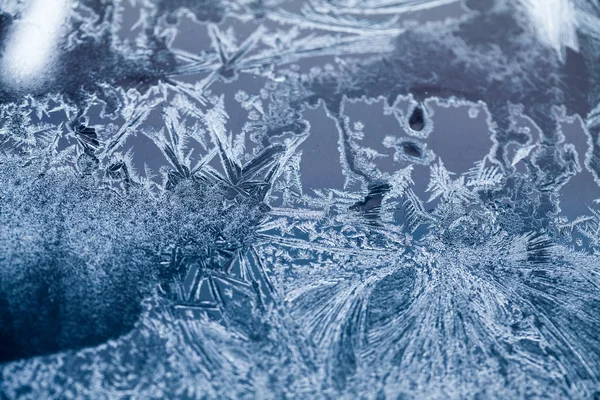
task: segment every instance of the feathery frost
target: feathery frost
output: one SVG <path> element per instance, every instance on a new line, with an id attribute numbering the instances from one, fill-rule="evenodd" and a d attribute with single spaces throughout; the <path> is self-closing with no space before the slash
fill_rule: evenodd
<path id="1" fill-rule="evenodd" d="M 511 399 L 554 398 L 597 399 L 600 395 L 600 25 L 600 7 L 589 0 L 294 0 L 83 0 L 69 3 L 45 74 L 26 80 L 2 70 L 0 90 L 0 398 L 172 398 Z M 13 0 L 0 2 L 1 63 L 20 66 L 4 49 L 25 22 L 26 9 L 39 3 Z"/>

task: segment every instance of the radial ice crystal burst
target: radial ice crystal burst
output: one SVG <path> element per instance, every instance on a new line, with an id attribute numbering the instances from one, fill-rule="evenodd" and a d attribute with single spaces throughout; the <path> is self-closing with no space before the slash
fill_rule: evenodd
<path id="1" fill-rule="evenodd" d="M 600 4 L 594 0 L 9 0 L 0 2 L 0 398 L 371 399 L 600 399 Z"/>

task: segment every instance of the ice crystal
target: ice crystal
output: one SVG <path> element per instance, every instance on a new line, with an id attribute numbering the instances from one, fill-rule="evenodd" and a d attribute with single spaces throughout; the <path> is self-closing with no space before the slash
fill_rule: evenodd
<path id="1" fill-rule="evenodd" d="M 0 1 L 0 398 L 362 398 L 366 399 L 599 398 L 600 389 L 600 6 L 592 0 L 235 0 L 202 1 L 134 0 Z"/>

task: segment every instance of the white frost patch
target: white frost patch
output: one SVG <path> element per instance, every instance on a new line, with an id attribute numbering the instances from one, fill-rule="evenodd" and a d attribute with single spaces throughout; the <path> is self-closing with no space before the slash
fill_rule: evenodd
<path id="1" fill-rule="evenodd" d="M 6 49 L 1 62 L 3 77 L 6 82 L 16 87 L 30 86 L 43 77 L 53 59 L 53 55 L 65 21 L 68 15 L 68 8 L 72 0 L 33 0 L 24 10 L 22 18 L 16 21 L 10 32 L 6 45 Z"/>
<path id="2" fill-rule="evenodd" d="M 577 51 L 579 50 L 577 35 L 576 31 L 577 27 L 577 18 L 576 7 L 571 0 L 519 0 L 530 20 L 530 25 L 541 42 L 555 50 L 562 61 L 564 61 L 566 56 L 565 52 L 567 47 Z"/>

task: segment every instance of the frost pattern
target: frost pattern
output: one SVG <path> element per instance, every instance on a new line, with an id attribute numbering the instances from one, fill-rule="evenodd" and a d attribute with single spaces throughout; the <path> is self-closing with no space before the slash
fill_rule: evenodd
<path id="1" fill-rule="evenodd" d="M 600 6 L 592 0 L 348 0 L 61 1 L 66 11 L 42 76 L 33 71 L 7 51 L 40 2 L 0 2 L 1 73 L 0 100 L 0 394 L 2 398 L 359 398 L 371 399 L 600 398 Z"/>

